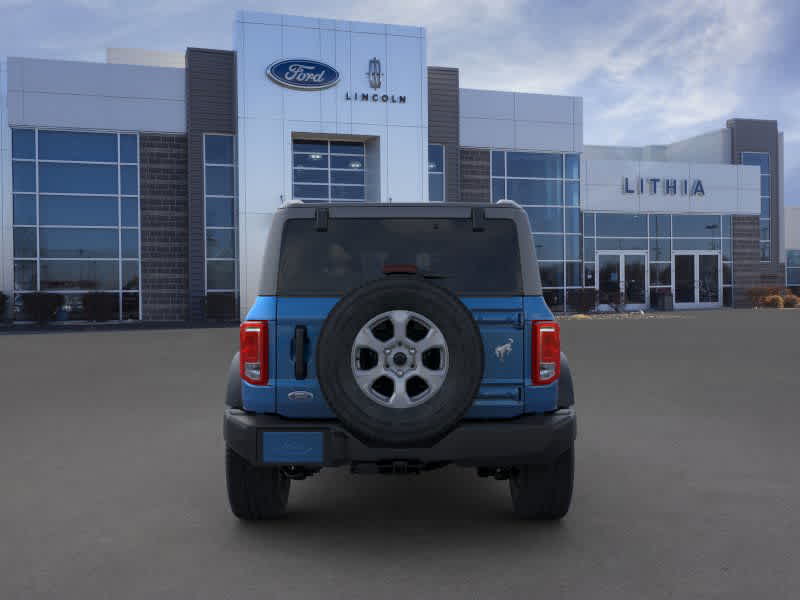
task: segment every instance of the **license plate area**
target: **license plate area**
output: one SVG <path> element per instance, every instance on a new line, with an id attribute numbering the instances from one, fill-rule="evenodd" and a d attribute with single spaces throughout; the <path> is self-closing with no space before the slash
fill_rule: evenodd
<path id="1" fill-rule="evenodd" d="M 287 431 L 262 431 L 260 437 L 261 446 L 260 453 L 261 459 L 264 464 L 300 465 L 319 465 L 324 462 L 325 452 L 325 436 L 323 431 Z"/>

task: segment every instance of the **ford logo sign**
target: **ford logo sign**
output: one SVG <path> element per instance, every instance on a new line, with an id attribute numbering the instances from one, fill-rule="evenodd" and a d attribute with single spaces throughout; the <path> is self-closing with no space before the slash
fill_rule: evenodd
<path id="1" fill-rule="evenodd" d="M 294 89 L 309 90 L 316 90 L 328 88 L 337 84 L 340 78 L 340 74 L 336 69 L 329 65 L 318 61 L 306 59 L 288 59 L 276 61 L 267 68 L 267 76 L 280 85 Z"/>

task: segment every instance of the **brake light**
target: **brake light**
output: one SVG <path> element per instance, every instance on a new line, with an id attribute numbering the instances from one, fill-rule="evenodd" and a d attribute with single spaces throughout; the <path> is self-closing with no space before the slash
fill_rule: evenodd
<path id="1" fill-rule="evenodd" d="M 265 385 L 268 380 L 268 323 L 263 321 L 246 321 L 240 325 L 240 375 L 243 380 L 255 385 Z"/>
<path id="2" fill-rule="evenodd" d="M 560 374 L 560 328 L 558 324 L 552 321 L 532 321 L 532 379 L 534 385 L 544 385 L 552 382 L 559 378 Z"/>

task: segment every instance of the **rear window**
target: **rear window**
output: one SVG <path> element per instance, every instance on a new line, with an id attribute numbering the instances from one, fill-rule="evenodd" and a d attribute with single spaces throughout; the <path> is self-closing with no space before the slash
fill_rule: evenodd
<path id="1" fill-rule="evenodd" d="M 414 265 L 419 274 L 427 275 L 431 281 L 460 295 L 518 295 L 523 293 L 519 251 L 515 223 L 509 219 L 487 219 L 484 231 L 473 231 L 471 219 L 415 219 L 411 218 L 377 219 L 330 219 L 327 231 L 317 232 L 312 219 L 290 219 L 284 227 L 278 281 L 278 294 L 294 296 L 338 296 L 369 281 L 385 277 L 384 271 L 398 265 Z"/>

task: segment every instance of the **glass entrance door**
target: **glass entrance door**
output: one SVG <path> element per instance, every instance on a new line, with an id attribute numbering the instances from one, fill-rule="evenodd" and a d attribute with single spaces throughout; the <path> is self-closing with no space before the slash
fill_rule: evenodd
<path id="1" fill-rule="evenodd" d="M 712 308 L 721 306 L 721 279 L 720 256 L 719 252 L 688 252 L 673 254 L 673 288 L 675 308 Z"/>
<path id="2" fill-rule="evenodd" d="M 596 270 L 599 308 L 607 310 L 620 305 L 625 310 L 638 310 L 647 307 L 647 258 L 644 252 L 598 252 Z"/>

